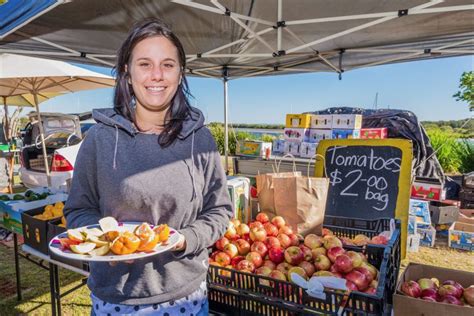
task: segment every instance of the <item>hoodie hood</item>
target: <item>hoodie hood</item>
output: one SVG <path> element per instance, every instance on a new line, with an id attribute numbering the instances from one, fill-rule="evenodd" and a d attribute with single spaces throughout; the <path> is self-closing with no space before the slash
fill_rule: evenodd
<path id="1" fill-rule="evenodd" d="M 112 108 L 105 108 L 101 109 L 95 109 L 91 112 L 94 119 L 97 123 L 102 123 L 109 126 L 117 128 L 117 127 L 124 130 L 132 136 L 138 133 L 138 131 L 135 127 L 133 123 L 118 113 Z M 182 130 L 178 136 L 181 140 L 186 138 L 199 129 L 204 126 L 204 116 L 200 110 L 194 107 L 190 107 L 190 114 L 183 123 Z"/>

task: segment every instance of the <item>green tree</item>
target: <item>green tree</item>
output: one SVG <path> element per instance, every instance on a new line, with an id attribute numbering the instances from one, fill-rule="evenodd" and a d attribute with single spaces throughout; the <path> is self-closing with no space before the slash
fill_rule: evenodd
<path id="1" fill-rule="evenodd" d="M 460 79 L 459 88 L 460 89 L 457 93 L 452 96 L 457 99 L 455 100 L 458 101 L 464 101 L 468 102 L 470 111 L 474 111 L 474 102 L 473 97 L 474 93 L 474 89 L 473 80 L 474 74 L 473 70 L 468 72 L 463 72 Z"/>

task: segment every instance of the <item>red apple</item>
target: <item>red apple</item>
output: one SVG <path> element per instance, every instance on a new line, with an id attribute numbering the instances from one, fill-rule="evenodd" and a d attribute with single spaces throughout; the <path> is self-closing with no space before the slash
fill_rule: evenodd
<path id="1" fill-rule="evenodd" d="M 243 223 L 236 227 L 236 231 L 238 235 L 242 236 L 246 234 L 249 234 L 250 230 L 249 226 L 247 224 Z"/>
<path id="2" fill-rule="evenodd" d="M 324 255 L 320 254 L 318 254 L 314 259 L 314 263 L 316 270 L 329 270 L 331 266 L 331 263 L 328 257 Z"/>
<path id="3" fill-rule="evenodd" d="M 235 218 L 231 219 L 230 221 L 234 226 L 236 229 L 240 224 L 241 226 L 241 221 Z"/>
<path id="4" fill-rule="evenodd" d="M 304 260 L 304 256 L 303 252 L 299 247 L 295 246 L 291 246 L 286 249 L 285 250 L 284 254 L 285 258 L 285 261 L 293 265 L 297 265 Z"/>
<path id="5" fill-rule="evenodd" d="M 236 268 L 238 263 L 246 258 L 243 256 L 236 256 L 231 259 L 231 264 L 233 268 Z"/>
<path id="6" fill-rule="evenodd" d="M 363 234 L 359 234 L 355 236 L 352 241 L 357 246 L 363 246 L 367 245 L 370 240 L 371 239 L 367 236 Z"/>
<path id="7" fill-rule="evenodd" d="M 264 242 L 260 241 L 255 241 L 251 246 L 251 251 L 259 253 L 263 259 L 267 254 L 268 250 L 268 249 Z"/>
<path id="8" fill-rule="evenodd" d="M 352 271 L 353 267 L 351 258 L 345 254 L 340 254 L 342 255 L 337 256 L 335 261 L 334 264 L 336 267 L 336 269 L 337 271 L 345 274 L 346 273 L 350 273 L 348 272 Z"/>
<path id="9" fill-rule="evenodd" d="M 223 252 L 220 252 L 216 254 L 215 258 L 215 262 L 216 262 L 221 266 L 223 266 L 230 265 L 231 259 L 229 255 L 227 253 Z"/>
<path id="10" fill-rule="evenodd" d="M 346 280 L 348 280 L 354 283 L 357 287 L 359 291 L 363 291 L 368 288 L 369 284 L 369 283 L 365 275 L 357 271 L 351 271 L 345 276 Z"/>
<path id="11" fill-rule="evenodd" d="M 265 243 L 267 247 L 268 248 L 272 248 L 281 247 L 281 244 L 277 237 L 271 236 L 266 238 Z M 268 233 L 267 234 L 268 236 Z"/>
<path id="12" fill-rule="evenodd" d="M 314 274 L 316 270 L 314 265 L 311 263 L 307 261 L 302 261 L 298 266 L 304 269 L 306 273 L 307 276 L 310 277 Z"/>
<path id="13" fill-rule="evenodd" d="M 377 288 L 378 282 L 377 281 L 373 279 L 373 275 L 371 271 L 364 267 L 358 267 L 353 269 L 355 270 L 353 271 L 357 271 L 365 275 L 366 278 L 370 284 L 370 286 Z M 374 282 L 376 283 L 373 283 Z"/>
<path id="14" fill-rule="evenodd" d="M 251 250 L 246 256 L 246 260 L 251 262 L 254 264 L 255 268 L 259 268 L 263 264 L 263 260 L 260 254 L 256 252 L 252 252 Z"/>
<path id="15" fill-rule="evenodd" d="M 308 234 L 304 239 L 304 245 L 309 248 L 311 249 L 315 249 L 321 247 L 323 243 L 323 238 L 314 234 Z"/>
<path id="16" fill-rule="evenodd" d="M 287 281 L 287 279 L 284 273 L 278 270 L 274 270 L 270 273 L 269 277 L 271 277 L 275 279 L 283 281 Z"/>
<path id="17" fill-rule="evenodd" d="M 224 250 L 225 245 L 229 244 L 231 242 L 225 237 L 223 237 L 218 240 L 217 240 L 215 244 L 216 248 L 222 251 Z"/>
<path id="18" fill-rule="evenodd" d="M 338 247 L 342 248 L 342 243 L 337 237 L 330 235 L 328 235 L 323 238 L 323 244 L 326 249 L 329 249 L 334 247 Z"/>
<path id="19" fill-rule="evenodd" d="M 315 276 L 334 276 L 334 274 L 333 273 L 328 271 L 321 270 L 316 272 L 312 275 Z"/>
<path id="20" fill-rule="evenodd" d="M 285 234 L 279 234 L 277 237 L 277 238 L 280 242 L 282 248 L 286 249 L 287 248 L 291 245 L 291 239 Z"/>
<path id="21" fill-rule="evenodd" d="M 256 241 L 263 241 L 266 239 L 267 235 L 267 234 L 264 228 L 263 227 L 261 228 L 251 228 L 250 231 L 250 239 L 255 242 Z"/>
<path id="22" fill-rule="evenodd" d="M 312 261 L 312 253 L 311 249 L 302 244 L 298 247 L 303 251 L 304 259 L 304 260 L 309 262 Z"/>
<path id="23" fill-rule="evenodd" d="M 236 269 L 240 271 L 251 273 L 253 273 L 255 269 L 255 267 L 253 263 L 249 261 L 244 259 L 245 260 L 241 260 L 237 265 Z"/>
<path id="24" fill-rule="evenodd" d="M 302 268 L 298 266 L 297 266 L 289 269 L 288 274 L 288 280 L 292 282 L 293 282 L 292 275 L 294 273 L 298 274 L 299 275 L 305 279 L 307 280 L 308 278 L 306 274 L 306 271 Z"/>
<path id="25" fill-rule="evenodd" d="M 276 268 L 276 263 L 275 263 L 269 259 L 268 259 L 264 260 L 264 261 L 262 266 L 266 266 L 272 269 L 273 270 L 277 269 Z"/>
<path id="26" fill-rule="evenodd" d="M 300 243 L 300 241 L 297 235 L 293 233 L 291 234 L 289 234 L 288 237 L 289 237 L 291 242 L 291 246 L 298 246 Z"/>
<path id="27" fill-rule="evenodd" d="M 237 246 L 233 244 L 229 243 L 230 244 L 225 245 L 224 250 L 224 252 L 228 254 L 231 259 L 239 254 Z"/>
<path id="28" fill-rule="evenodd" d="M 268 215 L 265 213 L 261 212 L 257 214 L 256 219 L 258 221 L 262 223 L 263 224 L 267 223 L 270 220 Z"/>
<path id="29" fill-rule="evenodd" d="M 405 294 L 411 297 L 417 298 L 421 296 L 421 289 L 417 282 L 413 281 L 404 281 L 401 287 L 401 291 Z"/>
<path id="30" fill-rule="evenodd" d="M 354 268 L 360 267 L 363 261 L 362 255 L 360 253 L 353 251 L 350 251 L 346 252 L 346 255 L 350 257 L 352 261 L 352 264 Z"/>
<path id="31" fill-rule="evenodd" d="M 448 295 L 453 296 L 457 298 L 461 298 L 463 293 L 456 286 L 449 284 L 444 284 L 438 288 L 438 295 L 439 293 L 440 297 L 444 297 Z"/>
<path id="32" fill-rule="evenodd" d="M 230 240 L 234 240 L 239 237 L 237 233 L 235 227 L 231 222 L 224 236 L 228 239 Z"/>
<path id="33" fill-rule="evenodd" d="M 474 306 L 474 285 L 472 285 L 464 289 L 463 293 L 463 297 L 464 299 L 469 305 Z"/>
<path id="34" fill-rule="evenodd" d="M 268 252 L 269 259 L 276 264 L 282 263 L 283 262 L 285 258 L 284 255 L 284 251 L 282 248 L 278 247 L 272 247 L 274 248 L 270 248 Z"/>
<path id="35" fill-rule="evenodd" d="M 330 229 L 324 228 L 322 230 L 322 236 L 324 237 L 329 235 L 333 235 L 333 233 Z"/>
<path id="36" fill-rule="evenodd" d="M 458 289 L 461 293 L 461 295 L 462 297 L 462 293 L 464 289 L 462 285 L 455 281 L 451 280 L 447 280 L 443 282 L 442 285 L 452 285 Z M 458 297 L 456 298 L 460 298 L 460 296 Z"/>
<path id="37" fill-rule="evenodd" d="M 267 222 L 264 224 L 264 228 L 267 233 L 267 236 L 275 236 L 275 238 L 278 234 L 278 228 L 276 226 L 269 222 Z"/>
<path id="38" fill-rule="evenodd" d="M 345 254 L 345 250 L 341 247 L 332 247 L 327 250 L 327 255 L 331 262 L 334 263 L 339 255 Z"/>
<path id="39" fill-rule="evenodd" d="M 358 289 L 356 285 L 352 282 L 348 280 L 346 280 L 346 287 L 351 291 L 358 291 Z"/>
<path id="40" fill-rule="evenodd" d="M 381 235 L 377 235 L 377 236 L 372 237 L 371 241 L 369 243 L 373 244 L 384 245 L 388 244 L 388 240 L 385 236 Z"/>
<path id="41" fill-rule="evenodd" d="M 463 306 L 463 303 L 456 297 L 451 295 L 447 295 L 443 297 L 442 297 L 440 301 L 438 302 L 445 303 L 455 305 Z"/>
<path id="42" fill-rule="evenodd" d="M 243 239 L 238 239 L 234 242 L 237 247 L 238 251 L 239 254 L 245 256 L 250 250 L 250 246 L 249 242 Z"/>
<path id="43" fill-rule="evenodd" d="M 251 242 L 250 235 L 249 234 L 245 234 L 241 236 L 241 239 L 243 239 L 247 241 L 247 242 Z"/>
<path id="44" fill-rule="evenodd" d="M 374 280 L 377 279 L 378 270 L 372 265 L 370 263 L 364 262 L 363 262 L 360 267 L 365 268 L 370 271 Z"/>
<path id="45" fill-rule="evenodd" d="M 376 295 L 377 291 L 377 289 L 372 287 L 370 287 L 368 288 L 363 292 L 371 295 Z"/>
<path id="46" fill-rule="evenodd" d="M 289 264 L 286 262 L 282 262 L 277 265 L 276 270 L 278 270 L 285 274 L 286 277 L 288 274 L 288 272 L 293 266 Z"/>
<path id="47" fill-rule="evenodd" d="M 425 288 L 427 289 L 423 289 L 420 296 L 421 298 L 428 297 L 432 297 L 436 302 L 439 298 L 440 299 L 437 293 L 437 290 L 433 288 Z"/>
<path id="48" fill-rule="evenodd" d="M 429 289 L 435 289 L 435 291 L 438 287 L 433 280 L 426 278 L 422 278 L 417 281 L 417 282 L 422 290 Z"/>
<path id="49" fill-rule="evenodd" d="M 280 226 L 278 233 L 280 234 L 284 234 L 289 235 L 294 233 L 292 228 L 288 226 L 282 226 L 281 228 Z"/>
<path id="50" fill-rule="evenodd" d="M 260 275 L 269 276 L 269 275 L 272 271 L 273 270 L 269 267 L 265 266 L 262 266 L 260 267 L 255 270 L 255 274 Z"/>
<path id="51" fill-rule="evenodd" d="M 249 226 L 250 229 L 255 228 L 263 228 L 263 224 L 262 223 L 257 221 L 252 221 L 254 222 L 250 222 L 248 226 Z"/>
<path id="52" fill-rule="evenodd" d="M 286 225 L 286 223 L 283 217 L 279 216 L 276 216 L 271 219 L 271 223 L 279 228 L 280 228 Z"/>
<path id="53" fill-rule="evenodd" d="M 209 257 L 209 259 L 212 259 L 210 260 L 215 261 L 215 256 L 220 252 L 222 251 L 217 250 L 215 251 L 213 251 Z"/>
<path id="54" fill-rule="evenodd" d="M 325 255 L 327 254 L 327 250 L 323 247 L 319 247 L 311 250 L 312 252 L 313 259 L 318 255 L 320 254 Z"/>

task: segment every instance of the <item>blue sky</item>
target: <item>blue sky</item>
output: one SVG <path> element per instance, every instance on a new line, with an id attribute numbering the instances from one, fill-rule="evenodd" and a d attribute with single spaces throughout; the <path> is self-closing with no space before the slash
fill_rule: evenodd
<path id="1" fill-rule="evenodd" d="M 393 108 L 413 111 L 420 120 L 445 120 L 469 118 L 470 114 L 466 103 L 458 102 L 451 96 L 458 90 L 459 79 L 463 71 L 474 70 L 474 56 L 447 58 L 379 66 L 345 72 L 340 82 L 336 73 L 321 73 L 238 79 L 229 81 L 229 121 L 233 123 L 261 123 L 284 124 L 286 114 L 319 110 L 335 106 L 347 106 L 373 108 L 376 94 L 378 91 L 378 108 Z M 112 89 L 102 89 L 98 90 L 78 92 L 46 101 L 39 106 L 42 111 L 71 113 L 88 111 L 93 108 L 112 107 Z M 206 121 L 223 121 L 223 86 L 222 81 L 214 79 L 189 78 L 191 91 L 195 98 L 190 103 L 201 109 L 206 116 Z M 85 67 L 103 73 L 109 73 L 109 69 L 98 67 Z"/>

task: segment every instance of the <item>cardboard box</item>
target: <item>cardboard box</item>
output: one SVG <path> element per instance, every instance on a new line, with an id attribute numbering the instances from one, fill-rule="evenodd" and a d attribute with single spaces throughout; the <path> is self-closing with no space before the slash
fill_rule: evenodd
<path id="1" fill-rule="evenodd" d="M 445 192 L 442 185 L 439 181 L 433 179 L 431 181 L 427 179 L 423 180 L 418 180 L 418 179 L 413 182 L 411 189 L 411 197 L 413 198 L 427 200 L 439 201 L 444 199 Z"/>
<path id="2" fill-rule="evenodd" d="M 429 207 L 429 202 L 420 200 L 412 199 L 410 199 L 409 204 L 409 217 L 415 217 L 415 229 L 418 228 L 427 228 L 431 225 L 431 221 Z"/>
<path id="3" fill-rule="evenodd" d="M 451 205 L 440 202 L 432 201 L 429 206 L 431 221 L 434 224 L 449 224 L 454 222 L 458 220 L 459 212 L 459 207 Z"/>
<path id="4" fill-rule="evenodd" d="M 233 205 L 234 213 L 234 217 L 244 223 L 246 223 L 251 220 L 250 197 L 250 179 L 243 177 L 228 177 L 227 182 L 228 190 L 231 201 Z"/>
<path id="5" fill-rule="evenodd" d="M 474 273 L 448 269 L 438 267 L 413 263 L 409 264 L 399 279 L 394 296 L 394 316 L 446 316 L 450 315 L 463 316 L 472 316 L 474 309 L 471 307 L 460 306 L 422 300 L 418 298 L 414 298 L 404 295 L 401 291 L 402 282 L 413 280 L 415 281 L 421 278 L 437 278 L 441 283 L 447 280 L 453 280 L 460 283 L 464 288 L 474 284 Z"/>
<path id="6" fill-rule="evenodd" d="M 469 224 L 460 222 L 454 222 L 451 226 L 449 230 L 449 237 L 448 244 L 449 242 L 449 247 L 459 249 L 465 250 L 474 251 L 474 225 Z"/>
<path id="7" fill-rule="evenodd" d="M 301 157 L 306 158 L 311 158 L 315 156 L 316 154 L 316 148 L 317 150 L 318 143 L 316 143 L 302 142 L 300 146 L 300 151 L 299 153 Z"/>
<path id="8" fill-rule="evenodd" d="M 386 128 L 361 128 L 360 131 L 360 138 L 363 139 L 384 139 L 388 137 L 388 129 Z"/>
<path id="9" fill-rule="evenodd" d="M 428 228 L 423 228 L 417 227 L 416 230 L 416 234 L 420 236 L 419 246 L 433 247 L 435 243 L 436 237 L 436 231 L 434 227 L 430 226 L 426 227 Z"/>
<path id="10" fill-rule="evenodd" d="M 408 234 L 415 234 L 416 230 L 416 216 L 411 216 L 411 214 L 408 218 Z"/>
<path id="11" fill-rule="evenodd" d="M 335 129 L 355 129 L 360 130 L 362 126 L 362 115 L 358 114 L 333 114 L 332 123 L 332 128 Z"/>
<path id="12" fill-rule="evenodd" d="M 314 143 L 318 143 L 322 140 L 327 139 L 332 139 L 332 130 L 318 129 L 309 129 L 309 138 L 308 142 Z"/>
<path id="13" fill-rule="evenodd" d="M 258 157 L 265 158 L 270 155 L 272 148 L 272 143 L 268 142 L 254 141 L 238 141 L 237 144 L 236 152 L 238 155 L 247 156 L 254 156 Z"/>
<path id="14" fill-rule="evenodd" d="M 333 129 L 332 132 L 332 139 L 359 139 L 360 137 L 360 130 L 354 129 Z"/>
<path id="15" fill-rule="evenodd" d="M 284 139 L 289 142 L 296 142 L 300 143 L 305 141 L 309 141 L 309 129 L 297 128 L 285 128 L 284 131 Z"/>
<path id="16" fill-rule="evenodd" d="M 50 195 L 45 199 L 27 202 L 23 200 L 15 201 L 0 201 L 0 207 L 3 213 L 3 226 L 7 229 L 14 232 L 19 234 L 23 234 L 22 222 L 22 218 L 21 213 L 30 210 L 43 207 L 49 204 L 53 204 L 60 201 L 62 202 L 67 200 L 68 195 L 64 193 L 59 193 Z"/>
<path id="17" fill-rule="evenodd" d="M 312 115 L 311 120 L 310 128 L 315 129 L 331 129 L 332 127 L 333 115 L 331 114 L 326 114 L 322 115 L 318 114 L 316 115 Z"/>
<path id="18" fill-rule="evenodd" d="M 311 114 L 287 114 L 286 117 L 286 123 L 285 127 L 290 128 L 309 128 L 311 124 Z"/>
<path id="19" fill-rule="evenodd" d="M 277 139 L 273 141 L 272 146 L 272 152 L 275 153 L 283 153 L 284 151 L 284 146 L 285 140 L 279 139 Z"/>
<path id="20" fill-rule="evenodd" d="M 407 240 L 407 251 L 412 252 L 417 252 L 419 251 L 420 241 L 420 235 L 416 234 L 409 234 Z"/>
<path id="21" fill-rule="evenodd" d="M 284 154 L 291 154 L 294 156 L 299 156 L 301 143 L 297 142 L 285 142 L 284 147 Z"/>
<path id="22" fill-rule="evenodd" d="M 43 220 L 35 218 L 34 216 L 43 213 L 44 209 L 43 207 L 39 207 L 31 210 L 26 211 L 21 213 L 21 221 L 23 233 L 24 243 L 29 246 L 45 254 L 49 254 L 48 242 L 49 244 L 48 235 L 48 222 L 51 220 Z"/>
<path id="23" fill-rule="evenodd" d="M 460 213 L 458 218 L 458 222 L 461 222 L 474 225 L 474 209 L 460 209 Z"/>

